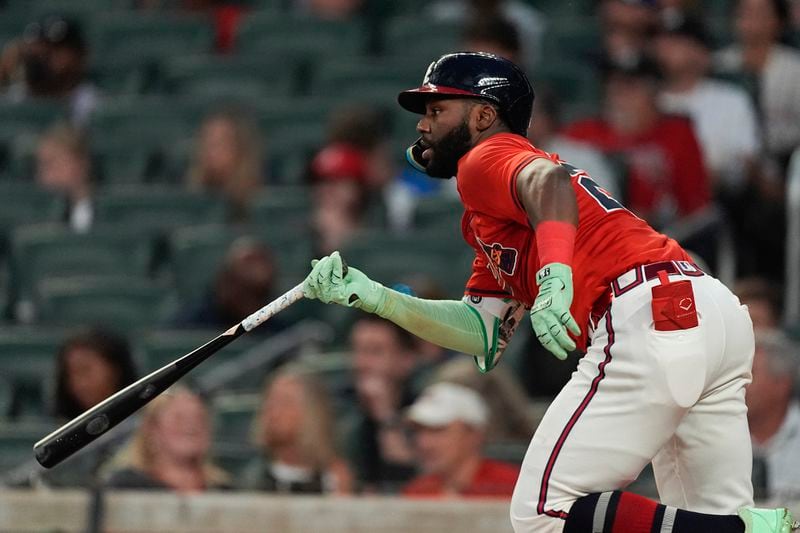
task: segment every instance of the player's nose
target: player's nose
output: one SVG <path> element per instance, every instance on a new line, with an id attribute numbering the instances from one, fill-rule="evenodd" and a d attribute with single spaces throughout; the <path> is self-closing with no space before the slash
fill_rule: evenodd
<path id="1" fill-rule="evenodd" d="M 430 133 L 430 122 L 425 115 L 417 122 L 416 129 L 418 133 Z"/>

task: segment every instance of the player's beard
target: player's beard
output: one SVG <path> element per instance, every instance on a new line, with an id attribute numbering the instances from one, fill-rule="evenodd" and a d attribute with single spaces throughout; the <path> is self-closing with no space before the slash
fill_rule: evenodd
<path id="1" fill-rule="evenodd" d="M 449 179 L 453 177 L 457 174 L 457 166 L 459 159 L 472 148 L 471 136 L 466 119 L 461 125 L 454 128 L 445 136 L 440 141 L 430 146 L 433 150 L 432 158 L 427 162 L 426 169 L 426 173 L 433 178 Z"/>

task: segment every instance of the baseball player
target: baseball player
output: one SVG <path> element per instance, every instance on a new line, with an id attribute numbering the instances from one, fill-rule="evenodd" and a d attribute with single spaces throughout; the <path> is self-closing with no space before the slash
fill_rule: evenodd
<path id="1" fill-rule="evenodd" d="M 403 108 L 422 115 L 416 128 L 421 136 L 408 150 L 408 161 L 434 178 L 455 178 L 464 209 L 462 235 L 475 251 L 472 273 L 461 301 L 434 301 L 415 298 L 386 288 L 351 266 L 345 277 L 338 252 L 314 262 L 303 287 L 307 297 L 358 308 L 387 318 L 425 339 L 471 355 L 484 373 L 496 365 L 524 313 L 529 312 L 537 339 L 560 360 L 575 348 L 585 352 L 570 380 L 554 400 L 531 440 L 511 502 L 511 519 L 515 532 L 658 533 L 790 532 L 796 525 L 787 509 L 753 509 L 751 455 L 744 397 L 750 374 L 754 342 L 748 312 L 724 285 L 698 268 L 679 244 L 649 227 L 594 182 L 589 174 L 530 144 L 526 137 L 535 93 L 523 72 L 510 61 L 486 53 L 457 53 L 443 56 L 430 65 L 420 87 L 402 92 L 397 99 Z M 650 461 L 653 465 L 662 504 L 623 490 Z"/>

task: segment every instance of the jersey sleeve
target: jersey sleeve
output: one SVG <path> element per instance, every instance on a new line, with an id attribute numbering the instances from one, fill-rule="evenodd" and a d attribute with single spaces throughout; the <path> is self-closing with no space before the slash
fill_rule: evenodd
<path id="1" fill-rule="evenodd" d="M 469 153 L 459 166 L 458 181 L 459 192 L 464 202 L 475 210 L 497 218 L 506 219 L 510 218 L 521 224 L 528 225 L 528 217 L 517 194 L 516 185 L 516 177 L 522 169 L 535 159 L 548 156 L 544 152 L 538 151 L 521 139 L 518 141 L 486 141 L 480 144 Z"/>
<path id="2" fill-rule="evenodd" d="M 481 249 L 473 232 L 470 227 L 471 212 L 465 212 L 462 222 L 462 232 L 465 240 L 475 252 L 475 256 L 472 263 L 472 271 L 465 288 L 464 294 L 468 296 L 485 297 L 506 297 L 511 295 L 508 292 L 502 289 L 488 268 L 487 258 L 485 253 Z"/>

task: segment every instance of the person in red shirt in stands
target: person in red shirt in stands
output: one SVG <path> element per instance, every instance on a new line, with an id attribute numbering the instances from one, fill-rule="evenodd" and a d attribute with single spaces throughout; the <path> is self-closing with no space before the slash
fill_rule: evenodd
<path id="1" fill-rule="evenodd" d="M 609 155 L 621 157 L 629 173 L 624 197 L 628 208 L 657 228 L 663 228 L 678 219 L 697 212 L 710 203 L 710 185 L 700 146 L 689 118 L 664 114 L 658 107 L 657 102 L 660 75 L 656 64 L 644 56 L 623 65 L 607 59 L 603 66 L 605 81 L 605 100 L 602 117 L 577 121 L 563 131 L 567 137 L 593 146 Z"/>
<path id="2" fill-rule="evenodd" d="M 520 468 L 511 464 L 484 458 L 481 453 L 489 414 L 488 407 L 478 393 L 467 387 L 455 383 L 441 382 L 428 387 L 414 404 L 408 409 L 406 417 L 413 427 L 415 448 L 424 474 L 411 480 L 402 491 L 406 497 L 495 497 L 511 498 Z"/>

